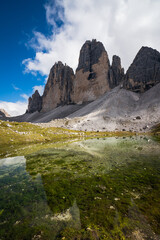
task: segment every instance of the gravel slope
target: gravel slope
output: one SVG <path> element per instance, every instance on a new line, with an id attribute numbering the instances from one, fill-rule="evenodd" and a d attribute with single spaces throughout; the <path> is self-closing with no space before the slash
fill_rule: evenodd
<path id="1" fill-rule="evenodd" d="M 18 121 L 29 121 L 39 123 L 43 126 L 50 126 L 63 127 L 73 129 L 91 131 L 138 131 L 143 132 L 147 131 L 154 125 L 160 122 L 160 84 L 158 84 L 143 94 L 139 94 L 117 87 L 112 90 L 96 100 L 92 102 L 85 105 L 74 105 L 62 106 L 55 109 L 50 112 L 46 113 L 40 113 L 26 114 L 22 116 L 12 119 Z"/>

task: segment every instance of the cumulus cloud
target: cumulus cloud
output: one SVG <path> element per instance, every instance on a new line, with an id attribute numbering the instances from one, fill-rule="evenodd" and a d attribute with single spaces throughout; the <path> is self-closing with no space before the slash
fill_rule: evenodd
<path id="1" fill-rule="evenodd" d="M 25 112 L 27 108 L 27 102 L 23 102 L 19 101 L 14 103 L 12 102 L 10 102 L 0 101 L 0 108 L 3 109 L 12 116 L 17 116 L 25 113 Z"/>
<path id="2" fill-rule="evenodd" d="M 52 34 L 48 37 L 44 36 L 42 33 L 34 32 L 34 37 L 29 44 L 35 49 L 36 53 L 34 60 L 30 58 L 23 61 L 26 67 L 26 70 L 33 73 L 38 71 L 43 75 L 47 75 L 53 64 L 59 60 L 76 69 L 78 63 L 79 51 L 82 45 L 86 40 L 95 39 L 102 41 L 109 55 L 110 59 L 115 54 L 120 56 L 122 60 L 122 64 L 126 70 L 142 45 L 153 47 L 159 50 L 160 28 L 159 30 L 160 8 L 160 1 L 156 0 L 108 0 L 80 0 L 50 0 L 50 2 L 45 5 L 47 22 L 53 29 Z"/>
<path id="3" fill-rule="evenodd" d="M 15 102 L 0 101 L 0 109 L 6 109 L 4 110 L 12 116 L 16 116 L 21 115 L 25 113 L 27 108 L 28 108 L 28 100 L 29 96 L 30 96 L 36 91 L 34 90 L 38 90 L 40 94 L 41 95 L 42 95 L 44 90 L 44 86 L 42 85 L 38 85 L 40 86 L 35 86 L 32 88 L 33 90 L 31 94 L 29 95 L 28 95 L 24 93 L 20 95 L 25 101 L 18 101 L 14 103 Z"/>

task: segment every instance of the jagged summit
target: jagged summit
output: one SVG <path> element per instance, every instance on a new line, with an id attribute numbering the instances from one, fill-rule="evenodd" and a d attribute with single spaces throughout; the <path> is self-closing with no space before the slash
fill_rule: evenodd
<path id="1" fill-rule="evenodd" d="M 44 112 L 49 111 L 60 105 L 68 104 L 72 103 L 71 97 L 72 85 L 73 87 L 74 74 L 73 69 L 59 61 L 57 64 L 56 62 L 52 68 L 51 68 L 47 83 L 45 87 L 43 96 L 42 97 L 42 112 Z"/>
<path id="2" fill-rule="evenodd" d="M 114 57 L 112 66 L 110 66 L 108 55 L 102 43 L 94 39 L 91 41 L 86 41 L 82 47 L 80 51 L 79 61 L 77 69 L 74 75 L 73 69 L 59 61 L 51 68 L 47 83 L 45 87 L 44 93 L 41 98 L 36 92 L 29 100 L 28 112 L 31 113 L 36 111 L 47 112 L 52 110 L 60 105 L 71 104 L 77 104 L 89 102 L 94 100 L 108 91 L 119 84 L 123 75 L 121 67 L 120 58 L 118 57 Z"/>
<path id="3" fill-rule="evenodd" d="M 34 94 L 33 93 L 32 97 L 29 98 L 28 103 L 28 108 L 27 112 L 30 113 L 32 113 L 36 111 L 40 112 L 42 108 L 42 98 L 39 93 L 37 89 Z"/>
<path id="4" fill-rule="evenodd" d="M 139 51 L 136 56 L 128 70 L 125 76 L 123 85 L 125 89 L 131 90 L 135 92 L 143 92 L 149 89 L 155 85 L 160 82 L 160 53 L 156 50 L 149 47 L 145 47 L 143 46 Z"/>
<path id="5" fill-rule="evenodd" d="M 107 91 L 109 91 L 111 88 L 109 84 L 109 73 L 110 65 L 108 55 L 102 43 L 97 41 L 94 39 L 94 40 L 85 42 L 80 51 L 78 68 L 77 68 L 74 82 L 72 96 L 73 102 L 78 104 L 80 103 L 92 101 L 96 99 Z"/>
<path id="6" fill-rule="evenodd" d="M 105 52 L 106 52 L 104 47 L 103 44 L 95 39 L 94 39 L 91 41 L 87 40 L 82 47 L 80 51 L 79 62 L 78 66 L 76 70 L 76 71 L 83 70 L 83 72 L 91 72 L 93 71 L 92 67 L 93 65 L 98 63 L 99 59 L 104 51 Z M 109 64 L 109 61 L 108 62 Z"/>
<path id="7" fill-rule="evenodd" d="M 124 68 L 121 67 L 121 60 L 119 56 L 114 55 L 112 59 L 112 64 L 110 70 L 110 84 L 112 87 L 112 88 L 119 85 L 121 82 L 124 76 Z"/>
<path id="8" fill-rule="evenodd" d="M 78 67 L 77 67 L 75 75 L 73 69 L 59 61 L 51 68 L 47 83 L 46 84 L 43 96 L 41 97 L 37 91 L 29 99 L 28 112 L 30 113 L 38 111 L 41 112 L 47 112 L 52 110 L 59 106 L 71 104 L 78 104 L 87 103 L 95 100 L 104 94 L 120 84 L 126 89 L 136 92 L 143 92 L 160 82 L 160 54 L 158 51 L 148 47 L 142 47 L 137 54 L 131 65 L 124 75 L 124 70 L 121 65 L 121 60 L 119 56 L 114 55 L 112 59 L 112 65 L 110 63 L 107 52 L 105 49 L 103 44 L 95 39 L 91 41 L 87 40 L 82 47 L 80 51 Z"/>

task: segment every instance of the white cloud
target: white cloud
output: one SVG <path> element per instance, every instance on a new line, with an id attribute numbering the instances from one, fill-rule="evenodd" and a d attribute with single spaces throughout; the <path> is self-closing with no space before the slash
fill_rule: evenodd
<path id="1" fill-rule="evenodd" d="M 27 108 L 27 102 L 23 102 L 19 101 L 15 103 L 11 102 L 0 101 L 0 108 L 5 109 L 5 111 L 11 115 L 12 116 L 17 116 L 25 113 Z"/>
<path id="2" fill-rule="evenodd" d="M 21 90 L 21 89 L 17 87 L 13 84 L 12 83 L 12 88 L 13 86 L 14 90 L 18 91 Z"/>
<path id="3" fill-rule="evenodd" d="M 50 37 L 46 37 L 41 33 L 37 32 L 33 33 L 35 37 L 30 42 L 31 46 L 37 51 L 34 59 L 29 58 L 23 61 L 27 70 L 33 73 L 38 71 L 43 75 L 47 75 L 50 69 L 54 63 L 60 60 L 61 61 L 76 69 L 78 62 L 79 52 L 83 43 L 87 40 L 96 38 L 98 40 L 103 42 L 111 60 L 112 55 L 116 54 L 120 56 L 122 60 L 122 64 L 126 69 L 130 64 L 138 51 L 142 45 L 153 47 L 159 50 L 160 29 L 159 25 L 160 13 L 160 1 L 156 0 L 109 0 L 73 0 L 51 0 L 50 3 L 45 6 L 46 12 L 46 18 L 48 22 L 53 28 L 53 32 Z M 64 21 L 64 23 L 59 29 L 58 24 Z"/>
<path id="4" fill-rule="evenodd" d="M 41 95 L 42 95 L 44 91 L 44 85 L 40 85 L 39 86 L 35 86 L 33 87 L 33 91 L 34 93 L 37 89 L 39 93 Z"/>
<path id="5" fill-rule="evenodd" d="M 28 95 L 24 93 L 20 95 L 25 101 L 18 101 L 14 103 L 15 102 L 0 101 L 0 109 L 6 109 L 4 110 L 12 116 L 16 116 L 21 115 L 25 113 L 27 108 L 28 108 L 28 100 L 29 96 L 30 96 L 36 91 L 34 90 L 38 90 L 40 94 L 41 95 L 42 95 L 44 90 L 44 86 L 42 85 L 38 85 L 40 86 L 34 86 L 33 89 L 32 94 Z"/>
<path id="6" fill-rule="evenodd" d="M 25 94 L 21 94 L 20 96 L 26 100 L 27 101 L 28 101 L 29 95 Z"/>

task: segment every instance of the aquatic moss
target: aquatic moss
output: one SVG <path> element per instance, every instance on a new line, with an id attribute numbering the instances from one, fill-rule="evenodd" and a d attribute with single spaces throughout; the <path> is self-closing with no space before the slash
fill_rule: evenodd
<path id="1" fill-rule="evenodd" d="M 62 230 L 59 236 L 61 240 L 63 236 L 66 239 L 120 239 L 130 239 L 134 230 L 138 229 L 148 236 L 153 237 L 155 233 L 160 234 L 159 208 L 158 203 L 160 200 L 159 188 L 160 190 L 160 159 L 158 151 L 150 152 L 145 152 L 145 147 L 142 143 L 141 149 L 138 149 L 139 142 L 133 140 L 133 142 L 126 142 L 127 156 L 128 161 L 120 158 L 123 156 L 124 141 L 121 141 L 115 152 L 115 148 L 109 150 L 109 146 L 104 147 L 103 157 L 98 156 L 87 153 L 70 150 L 57 150 L 51 149 L 44 153 L 38 152 L 33 155 L 27 156 L 27 169 L 31 175 L 33 170 L 41 173 L 45 191 L 47 195 L 47 201 L 53 213 L 63 212 L 71 206 L 75 200 L 80 211 L 81 221 L 81 230 L 77 230 L 72 228 Z M 119 157 L 119 161 L 116 160 L 111 166 L 109 162 L 108 168 L 106 164 L 107 159 L 105 155 L 109 153 L 111 157 L 111 151 L 113 154 L 113 158 Z M 45 166 L 37 168 L 37 161 L 43 162 Z M 50 170 L 46 171 L 46 165 L 50 165 Z M 57 156 L 60 162 L 63 159 L 62 164 L 57 163 Z M 149 206 L 153 206 L 151 211 Z M 101 162 L 101 168 L 98 166 Z M 146 229 L 150 229 L 149 233 Z"/>
<path id="2" fill-rule="evenodd" d="M 0 239 L 21 239 L 63 239 L 67 240 L 84 239 L 116 239 L 124 240 L 135 239 L 137 234 L 145 239 L 155 239 L 160 233 L 160 216 L 159 212 L 160 192 L 160 149 L 158 144 L 145 136 L 136 136 L 138 137 L 95 139 L 70 144 L 60 145 L 54 145 L 47 144 L 45 149 L 35 147 L 33 154 L 26 154 L 26 166 L 24 159 L 22 164 L 9 167 L 3 165 L 0 169 L 0 202 L 1 222 Z"/>

